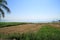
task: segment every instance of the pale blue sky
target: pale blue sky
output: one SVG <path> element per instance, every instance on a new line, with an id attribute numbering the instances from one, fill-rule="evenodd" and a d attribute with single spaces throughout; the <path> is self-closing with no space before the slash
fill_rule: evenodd
<path id="1" fill-rule="evenodd" d="M 4 20 L 13 21 L 17 21 L 30 22 L 34 22 L 47 21 L 57 20 L 60 19 L 60 0 L 7 0 L 8 4 L 8 6 L 10 9 L 11 10 L 11 14 L 7 14 L 6 12 L 5 16 L 6 15 L 4 19 Z"/>

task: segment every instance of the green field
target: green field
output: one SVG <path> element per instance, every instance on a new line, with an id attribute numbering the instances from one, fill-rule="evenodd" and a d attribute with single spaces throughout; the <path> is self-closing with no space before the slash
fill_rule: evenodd
<path id="1" fill-rule="evenodd" d="M 0 22 L 0 28 L 7 27 L 19 25 L 27 24 L 29 23 L 19 22 Z"/>
<path id="2" fill-rule="evenodd" d="M 0 34 L 0 38 L 3 38 L 7 40 L 7 39 L 10 40 L 16 39 L 17 40 L 60 40 L 60 29 L 47 25 L 48 26 L 42 26 L 42 28 L 40 28 L 40 30 L 34 33 L 30 32 L 21 34 L 17 33 L 10 34 L 4 35 L 5 34 Z"/>

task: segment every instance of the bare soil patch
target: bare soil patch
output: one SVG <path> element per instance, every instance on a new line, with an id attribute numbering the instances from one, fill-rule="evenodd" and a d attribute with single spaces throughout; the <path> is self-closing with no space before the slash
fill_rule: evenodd
<path id="1" fill-rule="evenodd" d="M 18 33 L 31 32 L 35 32 L 41 28 L 39 27 L 43 26 L 39 24 L 24 24 L 26 25 L 22 25 L 14 26 L 10 27 L 0 28 L 0 33 L 8 34 L 11 33 Z"/>
<path id="2" fill-rule="evenodd" d="M 54 27 L 60 28 L 60 24 L 48 24 Z"/>

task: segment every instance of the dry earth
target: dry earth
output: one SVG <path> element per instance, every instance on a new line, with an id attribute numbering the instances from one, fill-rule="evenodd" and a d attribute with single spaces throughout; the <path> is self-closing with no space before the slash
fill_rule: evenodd
<path id="1" fill-rule="evenodd" d="M 22 33 L 31 32 L 35 32 L 39 30 L 43 25 L 48 25 L 46 24 L 24 24 L 24 25 L 12 26 L 10 27 L 0 28 L 0 33 L 8 34 L 11 33 Z M 54 27 L 60 28 L 60 25 L 58 24 L 48 24 Z"/>
<path id="2" fill-rule="evenodd" d="M 27 24 L 23 25 L 13 26 L 10 27 L 0 28 L 0 33 L 8 34 L 7 33 L 9 34 L 10 33 L 17 33 L 30 32 L 35 32 L 40 29 L 42 25 L 40 24 Z"/>

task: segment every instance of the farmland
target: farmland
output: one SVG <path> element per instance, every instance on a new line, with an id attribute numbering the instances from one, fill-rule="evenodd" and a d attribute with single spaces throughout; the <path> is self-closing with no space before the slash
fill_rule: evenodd
<path id="1" fill-rule="evenodd" d="M 6 27 L 8 26 L 6 26 L 2 27 L 1 25 L 0 32 L 0 39 L 5 40 L 15 40 L 13 39 L 18 40 L 60 40 L 60 27 L 59 23 L 37 23 L 39 24 L 33 23 L 35 24 L 31 23 L 29 25 L 29 23 L 22 25 L 19 23 L 19 25 L 17 25 L 13 23 L 11 23 L 15 25 L 11 26 Z M 9 24 L 10 26 L 10 23 Z"/>
<path id="2" fill-rule="evenodd" d="M 28 24 L 23 22 L 21 22 L 23 23 L 19 22 L 0 22 L 0 28 L 7 27 L 19 25 Z"/>

